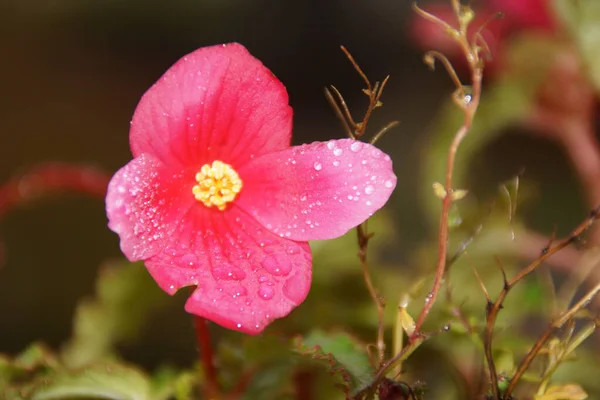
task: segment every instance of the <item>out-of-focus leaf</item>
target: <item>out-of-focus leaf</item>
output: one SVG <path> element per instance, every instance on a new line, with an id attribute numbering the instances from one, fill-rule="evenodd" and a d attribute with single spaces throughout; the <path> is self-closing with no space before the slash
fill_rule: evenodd
<path id="1" fill-rule="evenodd" d="M 465 182 L 471 167 L 470 161 L 474 155 L 502 133 L 503 128 L 517 123 L 529 113 L 537 89 L 544 78 L 551 60 L 560 45 L 554 39 L 529 35 L 514 41 L 506 54 L 511 66 L 511 70 L 492 85 L 485 88 L 471 130 L 461 145 L 456 156 L 453 182 L 455 187 L 466 187 Z M 424 169 L 422 200 L 426 207 L 427 215 L 437 225 L 440 206 L 439 198 L 430 195 L 429 183 L 443 180 L 445 176 L 449 146 L 456 132 L 463 122 L 464 115 L 450 99 L 432 129 Z"/>
<path id="2" fill-rule="evenodd" d="M 220 380 L 225 384 L 227 391 L 235 391 L 238 385 L 243 384 L 244 399 L 269 398 L 285 398 L 285 394 L 290 392 L 294 374 L 298 361 L 298 356 L 291 351 L 289 340 L 280 338 L 273 335 L 262 335 L 253 337 L 245 337 L 240 341 L 239 335 L 234 342 L 225 341 L 220 344 L 218 353 L 221 367 Z"/>
<path id="3" fill-rule="evenodd" d="M 338 382 L 343 389 L 351 395 L 355 394 L 364 389 L 373 381 L 374 370 L 369 361 L 369 358 L 364 345 L 354 338 L 343 332 L 337 333 L 326 333 L 317 330 L 302 338 L 297 338 L 295 345 L 296 349 L 299 353 L 320 361 L 332 374 L 338 377 Z"/>
<path id="4" fill-rule="evenodd" d="M 108 265 L 101 268 L 96 287 L 96 298 L 83 300 L 79 305 L 76 312 L 74 323 L 73 336 L 66 346 L 62 354 L 63 359 L 66 365 L 72 368 L 80 367 L 107 357 L 116 343 L 133 339 L 140 331 L 149 314 L 167 302 L 169 297 L 160 291 L 141 263 L 133 263 L 122 262 Z"/>
<path id="5" fill-rule="evenodd" d="M 152 400 L 166 400 L 174 398 L 178 400 L 192 400 L 193 396 L 192 392 L 196 382 L 198 373 L 195 371 L 179 371 L 172 368 L 162 368 L 152 377 L 151 386 Z"/>
<path id="6" fill-rule="evenodd" d="M 577 384 L 566 384 L 559 386 L 552 386 L 542 395 L 535 396 L 535 400 L 584 400 L 588 398 L 587 393 Z"/>
<path id="7" fill-rule="evenodd" d="M 411 336 L 414 332 L 416 324 L 414 320 L 408 312 L 405 307 L 399 307 L 398 314 L 398 319 L 403 330 L 407 335 L 407 336 Z"/>
<path id="8" fill-rule="evenodd" d="M 556 13 L 570 32 L 577 45 L 586 65 L 589 75 L 597 90 L 600 90 L 600 54 L 598 50 L 600 46 L 600 3 L 596 0 L 554 0 L 554 5 Z"/>
<path id="9" fill-rule="evenodd" d="M 123 400 L 146 400 L 152 399 L 150 381 L 144 373 L 134 368 L 116 364 L 99 364 L 73 373 L 63 372 L 44 379 L 36 389 L 30 398 L 32 400 L 59 400 L 74 399 Z"/>
<path id="10" fill-rule="evenodd" d="M 41 367 L 58 368 L 59 364 L 55 356 L 48 347 L 40 343 L 34 343 L 16 357 L 12 363 L 13 367 L 29 371 Z"/>

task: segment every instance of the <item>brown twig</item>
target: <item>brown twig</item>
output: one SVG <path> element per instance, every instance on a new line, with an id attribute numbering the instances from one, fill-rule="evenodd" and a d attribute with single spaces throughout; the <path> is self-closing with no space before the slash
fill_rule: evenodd
<path id="1" fill-rule="evenodd" d="M 574 305 L 554 320 L 545 331 L 538 339 L 532 348 L 527 354 L 520 364 L 512 378 L 509 385 L 506 390 L 504 397 L 506 399 L 510 399 L 510 395 L 525 372 L 529 367 L 539 352 L 548 340 L 554 331 L 564 326 L 567 322 L 572 321 L 576 314 L 582 309 L 590 303 L 600 290 L 600 283 L 599 283 L 589 291 Z"/>
<path id="2" fill-rule="evenodd" d="M 373 234 L 366 231 L 366 223 L 358 226 L 356 230 L 357 234 L 357 239 L 359 247 L 358 257 L 360 262 L 364 280 L 370 295 L 377 308 L 378 322 L 377 339 L 376 344 L 378 359 L 378 364 L 383 363 L 385 356 L 384 325 L 384 318 L 385 302 L 379 295 L 372 282 L 370 274 L 370 269 L 367 260 L 367 252 L 369 240 L 373 237 Z"/>
<path id="3" fill-rule="evenodd" d="M 356 123 L 342 95 L 336 87 L 325 88 L 325 94 L 327 99 L 342 123 L 347 135 L 352 139 L 359 139 L 364 136 L 369 121 L 374 110 L 382 105 L 380 98 L 389 79 L 389 75 L 381 82 L 372 83 L 346 48 L 341 46 L 342 50 L 366 85 L 363 91 L 369 98 L 369 104 L 361 121 Z M 384 324 L 384 316 L 385 302 L 379 295 L 372 282 L 369 265 L 367 261 L 367 253 L 369 241 L 374 234 L 367 232 L 367 222 L 356 227 L 357 239 L 359 250 L 358 254 L 365 283 L 371 297 L 377 308 L 378 322 L 378 327 L 376 343 L 377 353 L 377 363 L 381 366 L 385 357 Z M 373 136 L 369 143 L 374 144 L 388 131 L 399 123 L 393 120 Z"/>
<path id="4" fill-rule="evenodd" d="M 464 120 L 462 125 L 457 131 L 449 148 L 444 187 L 446 194 L 442 201 L 442 208 L 439 225 L 438 246 L 438 259 L 433 286 L 417 319 L 415 331 L 410 340 L 415 340 L 421 333 L 422 326 L 437 299 L 445 273 L 448 247 L 448 223 L 451 206 L 453 202 L 452 193 L 453 193 L 452 180 L 456 155 L 459 147 L 471 128 L 476 111 L 480 101 L 483 70 L 478 51 L 471 46 L 467 37 L 466 29 L 456 31 L 447 24 L 419 8 L 413 3 L 413 9 L 420 15 L 435 22 L 445 29 L 452 29 L 454 36 L 464 53 L 471 71 L 472 91 L 469 101 L 464 101 L 464 86 L 457 87 L 457 103 L 462 109 L 464 113 Z M 457 13 L 460 11 L 454 3 Z M 436 58 L 440 58 L 439 54 Z"/>
<path id="5" fill-rule="evenodd" d="M 206 379 L 205 396 L 208 399 L 212 399 L 219 398 L 221 390 L 217 377 L 217 373 L 208 326 L 208 322 L 205 318 L 198 316 L 194 316 L 196 338 L 201 358 L 204 375 Z"/>
<path id="6" fill-rule="evenodd" d="M 511 280 L 505 280 L 504 286 L 497 299 L 492 303 L 488 303 L 486 325 L 484 335 L 484 346 L 494 398 L 500 400 L 500 395 L 498 385 L 498 376 L 492 356 L 492 339 L 495 322 L 504 300 L 512 288 L 519 282 L 534 271 L 547 259 L 575 241 L 600 217 L 600 206 L 590 212 L 588 218 L 575 228 L 569 236 L 557 242 L 551 243 L 542 249 L 541 253 L 538 258 L 516 274 Z"/>

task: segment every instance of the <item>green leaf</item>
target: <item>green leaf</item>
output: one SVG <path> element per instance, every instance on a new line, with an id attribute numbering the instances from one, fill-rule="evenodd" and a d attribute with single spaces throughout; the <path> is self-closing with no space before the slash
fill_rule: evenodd
<path id="1" fill-rule="evenodd" d="M 365 345 L 361 343 L 356 339 L 343 332 L 335 333 L 327 333 L 317 330 L 302 338 L 297 338 L 295 343 L 296 351 L 303 355 L 309 356 L 314 359 L 320 361 L 330 372 L 330 373 L 338 378 L 338 382 L 345 392 L 352 396 L 364 389 L 373 382 L 374 370 L 369 360 Z"/>
<path id="2" fill-rule="evenodd" d="M 600 52 L 597 50 L 600 49 L 600 3 L 596 0 L 554 0 L 554 4 L 556 15 L 560 18 L 571 34 L 578 47 L 587 68 L 589 75 L 597 90 L 600 90 Z"/>
<path id="3" fill-rule="evenodd" d="M 150 313 L 165 304 L 169 298 L 156 285 L 141 263 L 133 263 L 122 262 L 107 265 L 101 269 L 98 279 L 95 298 L 82 301 L 77 307 L 74 323 L 73 336 L 64 349 L 62 355 L 65 364 L 73 369 L 108 357 L 115 344 L 134 339 L 141 330 Z"/>
<path id="4" fill-rule="evenodd" d="M 151 386 L 149 380 L 145 374 L 134 368 L 116 364 L 100 364 L 72 373 L 64 372 L 45 379 L 34 391 L 31 400 L 59 400 L 74 399 L 141 400 L 151 399 Z"/>
<path id="5" fill-rule="evenodd" d="M 152 378 L 151 386 L 152 400 L 166 400 L 174 398 L 178 400 L 192 400 L 193 398 L 192 394 L 197 378 L 197 371 L 178 371 L 172 368 L 167 367 L 159 370 Z"/>

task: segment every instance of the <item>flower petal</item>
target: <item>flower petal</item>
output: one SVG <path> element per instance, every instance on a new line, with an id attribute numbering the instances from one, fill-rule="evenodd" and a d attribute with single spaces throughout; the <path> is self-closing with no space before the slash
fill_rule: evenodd
<path id="1" fill-rule="evenodd" d="M 146 267 L 162 289 L 171 294 L 186 286 L 198 286 L 186 303 L 186 311 L 209 319 L 227 328 L 251 334 L 260 333 L 272 320 L 285 316 L 296 306 L 303 302 L 310 288 L 311 274 L 311 254 L 307 242 L 296 242 L 278 237 L 262 227 L 251 217 L 235 206 L 223 212 L 217 212 L 196 206 L 189 211 L 163 251 L 146 261 Z"/>
<path id="2" fill-rule="evenodd" d="M 159 252 L 165 245 L 167 240 L 176 228 L 182 216 L 192 206 L 195 201 L 191 193 L 192 182 L 184 180 L 184 174 L 174 174 L 155 158 L 147 153 L 135 158 L 116 173 L 111 180 L 107 189 L 106 206 L 109 228 L 119 235 L 121 248 L 129 260 L 138 260 L 147 258 Z"/>
<path id="3" fill-rule="evenodd" d="M 239 44 L 230 44 L 201 48 L 180 59 L 143 96 L 133 116 L 130 134 L 130 146 L 135 157 L 143 153 L 152 154 L 167 165 L 183 167 L 200 166 L 218 159 L 234 166 L 241 165 L 248 159 L 262 154 L 287 148 L 290 144 L 292 111 L 288 104 L 288 97 L 285 88 L 264 65 Z"/>
<path id="4" fill-rule="evenodd" d="M 371 145 L 348 139 L 344 139 L 293 147 L 287 150 L 263 156 L 251 162 L 239 172 L 245 185 L 236 204 L 253 216 L 268 229 L 280 236 L 302 241 L 328 239 L 339 236 L 364 221 L 386 203 L 396 184 L 396 178 L 393 172 L 390 157 Z"/>

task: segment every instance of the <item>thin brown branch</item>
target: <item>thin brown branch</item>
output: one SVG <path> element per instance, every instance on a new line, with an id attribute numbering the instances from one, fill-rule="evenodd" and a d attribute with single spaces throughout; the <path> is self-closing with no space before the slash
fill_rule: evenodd
<path id="1" fill-rule="evenodd" d="M 485 330 L 484 335 L 484 348 L 489 371 L 494 399 L 500 399 L 498 384 L 498 377 L 492 355 L 492 342 L 493 332 L 496 320 L 504 300 L 512 288 L 523 279 L 534 271 L 547 259 L 575 241 L 600 217 L 600 206 L 590 212 L 588 218 L 576 227 L 569 236 L 559 241 L 555 241 L 542 249 L 541 253 L 538 258 L 516 274 L 512 279 L 506 281 L 503 289 L 496 300 L 493 304 L 488 304 L 488 310 Z"/>
<path id="2" fill-rule="evenodd" d="M 425 304 L 418 316 L 415 333 L 411 338 L 413 340 L 420 334 L 421 328 L 426 318 L 436 301 L 445 274 L 448 246 L 448 223 L 450 210 L 453 200 L 451 195 L 452 191 L 452 181 L 456 155 L 459 147 L 471 128 L 476 111 L 480 102 L 483 71 L 479 63 L 478 54 L 472 50 L 465 35 L 457 39 L 467 57 L 471 71 L 472 79 L 472 100 L 463 106 L 464 118 L 463 124 L 457 132 L 449 148 L 445 180 L 445 187 L 446 195 L 442 201 L 442 209 L 439 226 L 438 247 L 438 259 L 434 281 L 432 289 L 426 300 Z"/>
<path id="3" fill-rule="evenodd" d="M 356 230 L 359 249 L 358 256 L 361 264 L 361 268 L 363 273 L 363 277 L 370 295 L 377 308 L 378 322 L 377 342 L 376 342 L 378 365 L 382 364 L 384 360 L 385 356 L 384 325 L 384 313 L 385 305 L 374 286 L 371 278 L 369 266 L 367 260 L 367 254 L 368 244 L 373 235 L 366 232 L 363 224 L 358 226 Z"/>
<path id="4" fill-rule="evenodd" d="M 345 102 L 343 98 L 337 89 L 333 85 L 330 90 L 329 88 L 324 88 L 324 92 L 327 99 L 334 111 L 337 117 L 341 122 L 343 126 L 346 133 L 350 138 L 355 139 L 354 132 L 354 125 L 350 126 L 354 123 Z M 336 94 L 341 104 L 338 104 L 332 95 L 331 90 L 333 90 Z"/>
<path id="5" fill-rule="evenodd" d="M 578 312 L 590 303 L 600 290 L 600 283 L 599 283 L 589 291 L 574 305 L 553 321 L 542 335 L 538 339 L 532 348 L 527 354 L 520 364 L 507 389 L 504 396 L 505 399 L 510 399 L 510 395 L 525 372 L 529 367 L 539 352 L 548 340 L 553 332 L 572 320 Z"/>

